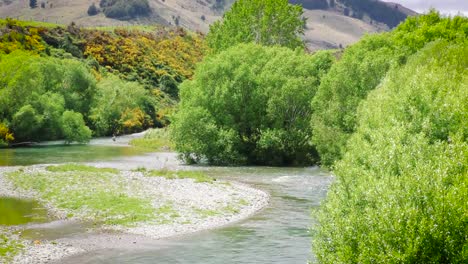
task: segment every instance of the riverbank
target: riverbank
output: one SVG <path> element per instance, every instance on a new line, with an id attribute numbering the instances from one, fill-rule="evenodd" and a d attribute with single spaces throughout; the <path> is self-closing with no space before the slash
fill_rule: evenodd
<path id="1" fill-rule="evenodd" d="M 0 167 L 0 196 L 36 199 L 41 202 L 55 218 L 67 221 L 93 221 L 98 224 L 81 237 L 32 242 L 16 238 L 23 244 L 23 251 L 15 258 L 14 263 L 47 263 L 70 255 L 92 250 L 98 244 L 111 247 L 114 239 L 119 239 L 122 245 L 137 243 L 136 239 L 147 240 L 171 237 L 219 227 L 248 217 L 267 205 L 269 196 L 264 192 L 239 183 L 214 179 L 199 172 L 190 172 L 159 170 L 148 170 L 141 168 L 133 170 L 123 170 L 96 168 L 81 165 L 77 167 L 70 165 L 50 166 L 41 165 L 19 168 L 8 168 Z M 43 189 L 44 184 L 49 187 Z M 92 198 L 99 195 L 99 199 Z"/>

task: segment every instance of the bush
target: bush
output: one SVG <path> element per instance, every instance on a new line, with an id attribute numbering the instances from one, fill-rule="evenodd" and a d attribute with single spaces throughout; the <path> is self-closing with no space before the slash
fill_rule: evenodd
<path id="1" fill-rule="evenodd" d="M 153 121 L 155 120 L 156 116 L 150 116 L 146 113 L 155 113 L 156 109 L 156 103 L 154 99 L 147 90 L 137 83 L 125 82 L 114 76 L 110 75 L 98 83 L 98 92 L 96 99 L 93 103 L 90 117 L 95 131 L 97 135 L 106 135 L 119 134 L 123 132 L 130 133 L 140 131 L 153 125 Z"/>
<path id="2" fill-rule="evenodd" d="M 149 5 L 148 0 L 101 0 L 100 5 L 106 17 L 118 19 L 123 20 L 127 20 L 135 18 L 141 16 L 147 16 L 151 13 L 151 9 Z"/>
<path id="3" fill-rule="evenodd" d="M 193 80 L 182 84 L 180 108 L 174 119 L 173 128 L 173 136 L 176 150 L 181 153 L 186 162 L 198 162 L 204 160 L 214 164 L 260 164 L 277 165 L 310 164 L 316 161 L 315 151 L 309 140 L 310 130 L 308 123 L 311 113 L 310 104 L 322 76 L 332 64 L 333 56 L 329 53 L 320 53 L 314 56 L 308 56 L 303 52 L 277 47 L 264 47 L 253 44 L 242 44 L 209 58 L 199 65 Z"/>
<path id="4" fill-rule="evenodd" d="M 468 226 L 468 128 L 465 123 L 468 118 L 468 43 L 454 44 L 441 41 L 430 45 L 414 56 L 405 68 L 392 70 L 379 89 L 372 91 L 359 109 L 356 133 L 350 139 L 347 152 L 342 161 L 337 163 L 335 173 L 337 178 L 317 216 L 319 223 L 314 238 L 314 251 L 321 263 L 466 263 L 468 259 L 468 246 L 466 234 Z"/>
<path id="5" fill-rule="evenodd" d="M 91 138 L 92 133 L 90 129 L 86 126 L 82 114 L 71 111 L 65 111 L 62 116 L 61 120 L 62 126 L 62 132 L 65 139 L 67 143 L 75 142 L 82 143 L 88 143 Z"/>
<path id="6" fill-rule="evenodd" d="M 95 3 L 92 3 L 89 7 L 87 12 L 89 16 L 94 16 L 98 14 L 99 12 L 98 8 L 96 7 Z"/>
<path id="7" fill-rule="evenodd" d="M 95 78 L 81 62 L 73 60 L 63 60 L 47 57 L 37 57 L 25 52 L 17 51 L 2 57 L 0 63 L 0 69 L 3 74 L 0 78 L 0 119 L 11 121 L 11 130 L 16 136 L 16 141 L 39 140 L 48 140 L 61 139 L 62 131 L 60 120 L 64 111 L 69 110 L 82 113 L 86 120 L 88 116 L 91 102 L 95 99 L 96 89 Z"/>
<path id="8" fill-rule="evenodd" d="M 311 123 L 314 131 L 313 136 L 313 142 L 316 146 L 321 158 L 322 164 L 329 167 L 337 160 L 341 158 L 347 141 L 356 129 L 356 111 L 362 100 L 366 98 L 368 93 L 376 88 L 392 67 L 399 67 L 405 64 L 408 57 L 415 53 L 428 43 L 438 39 L 445 39 L 455 42 L 464 41 L 468 36 L 468 19 L 460 17 L 450 18 L 443 18 L 437 12 L 433 11 L 426 15 L 410 18 L 402 24 L 393 32 L 374 36 L 368 36 L 358 43 L 345 50 L 342 59 L 334 65 L 323 81 L 312 104 L 312 108 L 315 110 Z"/>
<path id="9" fill-rule="evenodd" d="M 5 123 L 0 122 L 0 147 L 6 146 L 8 143 L 14 140 L 14 136 L 13 135 L 10 131 L 8 127 Z"/>

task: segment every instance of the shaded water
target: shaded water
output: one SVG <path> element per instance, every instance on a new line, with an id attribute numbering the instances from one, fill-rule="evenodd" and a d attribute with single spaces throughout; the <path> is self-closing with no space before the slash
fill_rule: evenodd
<path id="1" fill-rule="evenodd" d="M 0 197 L 0 226 L 11 226 L 22 225 L 30 223 L 39 223 L 48 221 L 47 210 L 43 207 L 37 202 L 33 200 L 29 200 L 19 199 L 7 197 Z"/>

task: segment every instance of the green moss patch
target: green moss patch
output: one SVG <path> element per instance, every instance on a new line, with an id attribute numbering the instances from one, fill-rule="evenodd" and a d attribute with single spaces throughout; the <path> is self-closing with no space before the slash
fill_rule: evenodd
<path id="1" fill-rule="evenodd" d="M 11 262 L 14 257 L 19 253 L 20 253 L 24 246 L 21 242 L 17 240 L 12 238 L 6 234 L 4 234 L 4 230 L 0 230 L 1 234 L 0 235 L 0 263 L 7 263 Z"/>
<path id="2" fill-rule="evenodd" d="M 100 168 L 89 166 L 77 164 L 67 164 L 63 165 L 55 166 L 50 166 L 46 167 L 46 170 L 52 172 L 82 172 L 101 173 L 110 173 L 117 174 L 120 172 L 116 169 L 110 168 Z"/>
<path id="3" fill-rule="evenodd" d="M 168 151 L 173 149 L 173 145 L 170 140 L 170 135 L 168 129 L 151 129 L 141 138 L 137 138 L 130 141 L 130 145 L 140 148 L 146 149 L 154 151 Z"/>
<path id="4" fill-rule="evenodd" d="M 152 170 L 145 173 L 145 175 L 149 177 L 163 177 L 167 179 L 192 179 L 197 183 L 212 183 L 216 180 L 213 178 L 208 176 L 202 172 L 198 171 L 179 171 L 159 170 Z"/>
<path id="5" fill-rule="evenodd" d="M 57 170 L 52 173 L 48 167 L 49 172 L 33 172 L 19 171 L 7 174 L 7 177 L 18 187 L 36 192 L 41 198 L 56 207 L 68 211 L 68 215 L 72 215 L 90 219 L 107 224 L 132 225 L 137 222 L 149 221 L 155 217 L 155 210 L 152 206 L 150 200 L 128 196 L 124 191 L 126 187 L 123 180 L 120 176 L 107 173 L 102 173 L 101 169 L 94 168 L 97 170 L 79 166 L 77 168 L 82 170 L 68 170 L 74 166 L 59 166 L 51 170 Z"/>

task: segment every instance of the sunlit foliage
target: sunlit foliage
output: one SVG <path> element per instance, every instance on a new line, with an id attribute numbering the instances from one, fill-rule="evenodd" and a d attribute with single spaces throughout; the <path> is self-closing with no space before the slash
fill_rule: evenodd
<path id="1" fill-rule="evenodd" d="M 410 18 L 394 31 L 390 33 L 365 37 L 362 41 L 345 50 L 342 59 L 333 66 L 329 73 L 324 79 L 311 106 L 315 110 L 311 124 L 314 130 L 313 141 L 321 157 L 322 164 L 331 167 L 334 162 L 342 157 L 344 148 L 348 139 L 356 129 L 356 110 L 361 101 L 366 98 L 367 94 L 378 86 L 391 67 L 399 67 L 406 63 L 407 58 L 422 48 L 429 42 L 439 39 L 445 39 L 455 42 L 462 41 L 468 38 L 468 19 L 460 17 L 450 18 L 442 18 L 437 12 L 433 11 L 426 16 Z"/>
<path id="2" fill-rule="evenodd" d="M 355 134 L 351 137 L 344 158 L 336 166 L 335 173 L 337 178 L 318 214 L 319 225 L 314 236 L 314 251 L 321 263 L 466 263 L 468 259 L 467 239 L 468 221 L 468 70 L 468 46 L 466 40 L 458 44 L 441 41 L 430 44 L 411 59 L 405 67 L 392 69 L 379 88 L 371 92 L 359 109 Z"/>
<path id="3" fill-rule="evenodd" d="M 223 19 L 212 24 L 207 38 L 208 44 L 213 51 L 218 52 L 241 43 L 253 43 L 270 46 L 277 45 L 292 48 L 305 47 L 301 38 L 304 31 L 305 21 L 302 17 L 303 10 L 301 6 L 289 4 L 288 0 L 239 0 L 234 3 L 229 11 L 224 14 Z"/>
<path id="4" fill-rule="evenodd" d="M 44 51 L 45 47 L 39 34 L 41 29 L 37 28 L 27 28 L 22 26 L 18 21 L 10 19 L 6 19 L 4 26 L 0 27 L 0 54 L 4 53 L 8 54 L 16 50 L 28 50 L 38 52 Z"/>
<path id="5" fill-rule="evenodd" d="M 8 127 L 5 123 L 0 123 L 0 147 L 2 146 L 6 146 L 8 142 L 10 142 L 14 140 L 14 136 L 13 135 L 10 131 Z"/>
<path id="6" fill-rule="evenodd" d="M 137 31 L 130 31 L 122 29 L 117 29 L 113 32 L 106 32 L 96 31 L 88 32 L 84 53 L 85 55 L 94 57 L 100 65 L 108 67 L 127 80 L 140 82 L 148 88 L 159 88 L 171 94 L 176 96 L 178 92 L 177 89 L 178 84 L 184 80 L 192 77 L 195 66 L 201 59 L 204 54 L 206 49 L 203 42 L 199 36 L 180 29 L 174 31 L 162 29 L 158 32 L 152 33 Z M 167 84 L 170 82 L 174 85 L 172 86 Z"/>
<path id="7" fill-rule="evenodd" d="M 322 77 L 332 64 L 333 56 L 329 53 L 320 53 L 311 57 L 300 50 L 294 51 L 287 48 L 273 47 L 265 47 L 253 44 L 242 44 L 207 59 L 198 67 L 193 81 L 188 81 L 183 84 L 181 92 L 181 102 L 173 124 L 173 137 L 176 147 L 186 162 L 199 162 L 205 160 L 213 164 L 262 164 L 275 165 L 308 164 L 316 161 L 315 151 L 310 142 L 310 130 L 309 121 L 311 113 L 310 104 Z"/>

